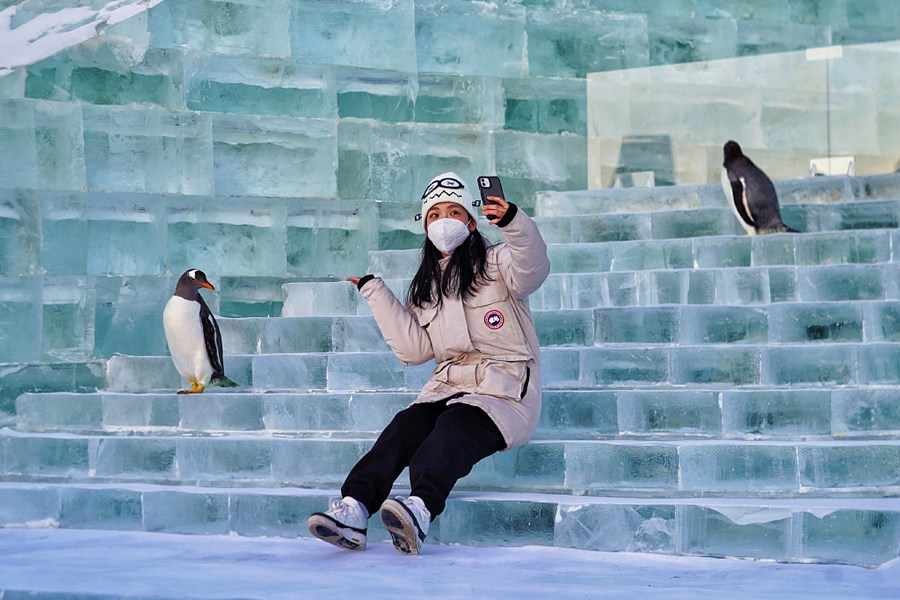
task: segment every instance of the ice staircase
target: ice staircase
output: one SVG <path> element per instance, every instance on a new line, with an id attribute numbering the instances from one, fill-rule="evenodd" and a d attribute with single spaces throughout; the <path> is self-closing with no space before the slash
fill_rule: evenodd
<path id="1" fill-rule="evenodd" d="M 531 301 L 542 346 L 544 409 L 536 438 L 524 447 L 488 458 L 462 480 L 430 532 L 431 543 L 482 545 L 552 545 L 594 550 L 877 565 L 900 555 L 900 261 L 900 175 L 778 181 L 785 221 L 805 233 L 743 237 L 717 186 L 689 186 L 541 194 L 535 217 L 550 245 L 553 273 Z M 321 281 L 284 284 L 281 317 L 220 318 L 227 353 L 226 372 L 243 387 L 195 396 L 175 395 L 181 384 L 167 356 L 115 355 L 90 372 L 104 381 L 96 392 L 76 376 L 55 391 L 19 394 L 8 427 L 0 431 L 0 526 L 117 529 L 194 534 L 305 536 L 307 514 L 326 507 L 345 475 L 392 415 L 412 399 L 433 365 L 403 368 L 388 350 L 355 287 L 345 281 Z M 370 271 L 390 276 L 390 286 L 402 290 L 416 263 L 416 250 L 384 250 L 370 253 Z M 373 518 L 371 538 L 387 539 Z"/>

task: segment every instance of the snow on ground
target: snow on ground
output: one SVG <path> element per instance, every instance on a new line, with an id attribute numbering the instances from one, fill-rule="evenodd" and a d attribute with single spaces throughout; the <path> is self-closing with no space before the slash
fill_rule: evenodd
<path id="1" fill-rule="evenodd" d="M 614 600 L 655 599 L 780 600 L 897 599 L 900 595 L 900 558 L 875 569 L 844 565 L 790 564 L 745 560 L 675 557 L 656 555 L 595 552 L 545 547 L 497 548 L 427 545 L 419 557 L 401 555 L 387 542 L 372 543 L 365 552 L 344 551 L 314 539 L 258 538 L 85 530 L 39 529 L 4 529 L 0 533 L 0 593 L 18 591 L 37 592 L 36 598 L 78 594 L 79 600 L 93 596 L 195 599 L 252 599 L 430 597 L 435 599 L 512 598 L 519 600 L 597 598 Z"/>

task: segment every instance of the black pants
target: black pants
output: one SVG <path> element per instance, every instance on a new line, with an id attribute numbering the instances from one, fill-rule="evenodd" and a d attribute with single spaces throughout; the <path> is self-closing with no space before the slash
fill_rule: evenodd
<path id="1" fill-rule="evenodd" d="M 377 512 L 390 493 L 393 483 L 405 467 L 409 467 L 411 494 L 422 498 L 433 519 L 444 510 L 446 500 L 457 480 L 467 475 L 478 461 L 506 447 L 502 434 L 487 414 L 480 408 L 464 404 L 447 405 L 446 400 L 441 402 L 415 404 L 399 412 L 381 434 L 369 452 L 360 459 L 347 476 L 341 490 L 342 496 L 351 496 L 364 505 L 371 515 Z"/>

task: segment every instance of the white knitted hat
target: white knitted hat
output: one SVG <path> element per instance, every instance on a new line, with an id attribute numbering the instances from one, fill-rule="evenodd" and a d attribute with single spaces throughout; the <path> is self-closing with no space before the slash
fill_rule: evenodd
<path id="1" fill-rule="evenodd" d="M 477 215 L 473 207 L 473 198 L 464 179 L 452 172 L 446 172 L 431 180 L 422 196 L 422 206 L 421 213 L 416 216 L 417 220 L 424 217 L 433 205 L 446 202 L 452 202 L 458 204 L 464 208 L 474 221 L 477 221 Z"/>

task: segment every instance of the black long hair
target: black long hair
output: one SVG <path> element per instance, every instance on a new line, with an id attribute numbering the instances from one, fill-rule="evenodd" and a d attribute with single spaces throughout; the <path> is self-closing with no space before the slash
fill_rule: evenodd
<path id="1" fill-rule="evenodd" d="M 488 243 L 476 228 L 469 235 L 463 243 L 451 253 L 448 264 L 442 273 L 440 262 L 443 255 L 427 236 L 421 251 L 421 259 L 419 267 L 407 291 L 407 304 L 421 308 L 431 304 L 441 306 L 444 296 L 464 299 L 475 293 L 481 285 L 491 280 L 487 272 L 487 251 Z"/>

